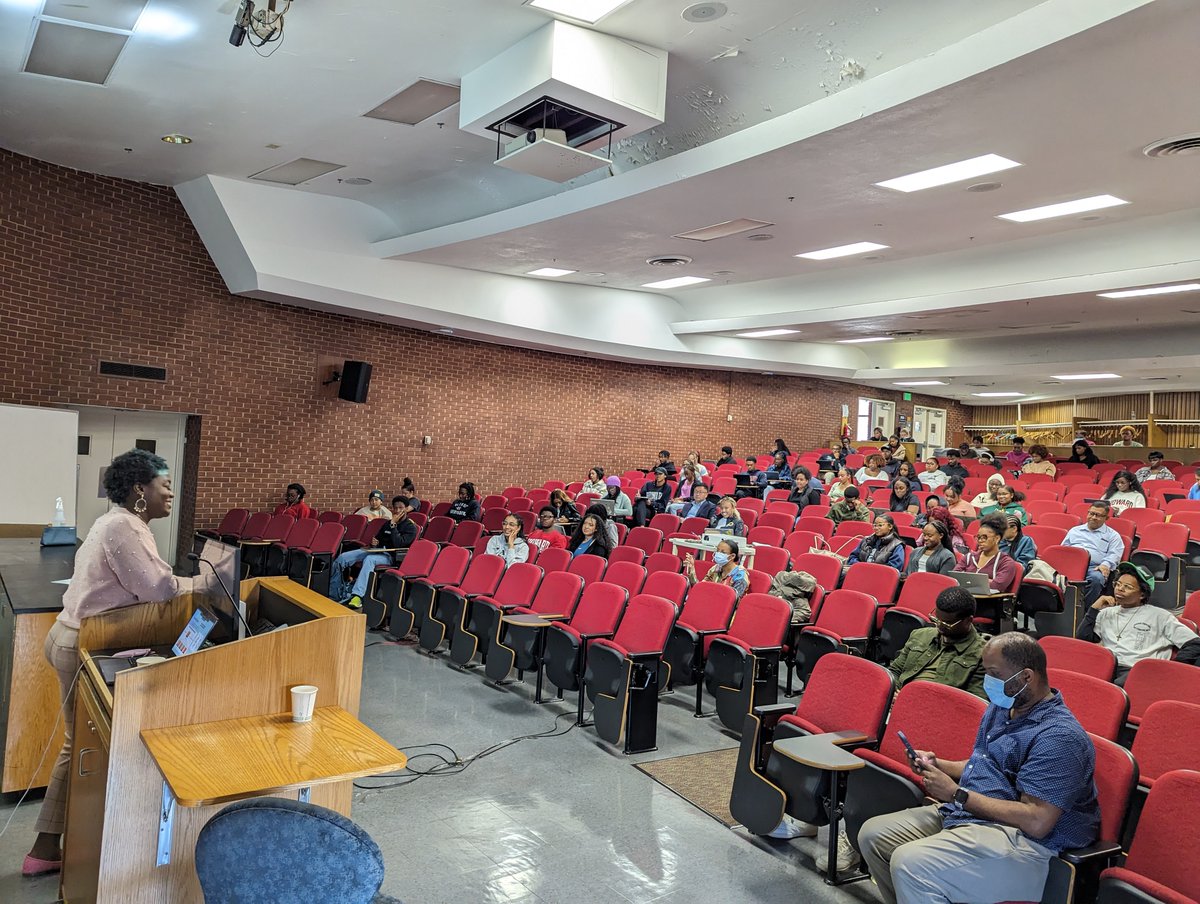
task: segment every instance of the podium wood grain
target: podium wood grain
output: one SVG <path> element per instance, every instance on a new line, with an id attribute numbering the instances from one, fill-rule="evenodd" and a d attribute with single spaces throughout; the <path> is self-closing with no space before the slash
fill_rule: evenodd
<path id="1" fill-rule="evenodd" d="M 144 742 L 180 805 L 189 807 L 227 803 L 244 798 L 293 791 L 305 787 L 404 769 L 406 756 L 339 706 L 327 706 L 316 709 L 311 723 L 295 723 L 287 713 L 141 731 Z"/>
<path id="2" fill-rule="evenodd" d="M 10 702 L 9 723 L 3 760 L 3 772 L 0 791 L 7 792 L 23 791 L 26 787 L 45 787 L 63 740 L 65 720 L 75 717 L 71 712 L 61 713 L 58 677 L 45 659 L 43 649 L 45 639 L 57 616 L 57 612 L 13 614 L 7 609 L 6 616 L 13 619 L 13 658 L 10 685 L 7 695 Z"/>

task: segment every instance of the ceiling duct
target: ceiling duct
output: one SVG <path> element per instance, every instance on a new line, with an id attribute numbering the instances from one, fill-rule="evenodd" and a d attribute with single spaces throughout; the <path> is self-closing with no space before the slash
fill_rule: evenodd
<path id="1" fill-rule="evenodd" d="M 555 20 L 463 77 L 460 104 L 460 129 L 497 140 L 497 164 L 558 182 L 607 165 L 612 142 L 662 124 L 665 111 L 667 52 Z"/>

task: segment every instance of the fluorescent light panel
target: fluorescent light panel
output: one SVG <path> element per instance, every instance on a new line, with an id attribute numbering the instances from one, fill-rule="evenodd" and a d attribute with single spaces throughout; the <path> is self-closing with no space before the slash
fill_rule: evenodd
<path id="1" fill-rule="evenodd" d="M 710 278 L 706 278 L 687 276 L 663 280 L 642 285 L 643 288 L 662 289 L 669 289 L 689 286 L 710 281 Z"/>
<path id="2" fill-rule="evenodd" d="M 1003 214 L 997 217 L 1015 222 L 1028 222 L 1064 216 L 1128 204 L 1125 200 L 1106 194 Z"/>
<path id="3" fill-rule="evenodd" d="M 929 380 L 927 381 L 916 381 L 894 382 L 893 385 L 903 387 L 922 387 L 929 386 L 948 385 L 945 381 Z"/>
<path id="4" fill-rule="evenodd" d="M 1090 380 L 1121 379 L 1120 375 L 1113 373 L 1092 373 L 1087 374 L 1053 375 L 1052 379 L 1067 381 L 1083 381 Z"/>
<path id="5" fill-rule="evenodd" d="M 626 4 L 631 0 L 526 0 L 526 5 L 548 12 L 590 24 L 594 24 L 620 7 Z"/>
<path id="6" fill-rule="evenodd" d="M 532 271 L 528 271 L 527 275 L 542 277 L 555 278 L 572 274 L 576 272 L 575 270 L 550 267 L 543 267 Z"/>
<path id="7" fill-rule="evenodd" d="M 885 249 L 890 246 L 871 242 L 861 242 L 852 244 L 798 254 L 795 257 L 813 260 L 824 260 L 860 254 L 871 251 Z"/>
<path id="8" fill-rule="evenodd" d="M 972 393 L 973 396 L 987 398 L 1012 398 L 1024 396 L 1026 394 L 1019 392 L 997 391 L 995 392 L 986 392 Z"/>
<path id="9" fill-rule="evenodd" d="M 892 337 L 865 337 L 861 338 L 835 340 L 840 344 L 859 344 L 892 341 Z"/>
<path id="10" fill-rule="evenodd" d="M 1019 163 L 994 154 L 988 154 L 966 160 L 953 163 L 877 183 L 877 186 L 907 193 L 953 183 L 1021 166 Z"/>
<path id="11" fill-rule="evenodd" d="M 775 329 L 767 329 L 747 332 L 737 333 L 736 336 L 744 338 L 766 338 L 799 333 L 799 330 L 784 328 L 779 328 Z"/>
<path id="12" fill-rule="evenodd" d="M 772 226 L 773 224 L 768 222 L 745 218 L 739 218 L 676 234 L 672 237 L 697 241 L 705 242 Z"/>
<path id="13" fill-rule="evenodd" d="M 1105 293 L 1099 293 L 1099 297 L 1111 299 L 1119 299 L 1179 293 L 1200 290 L 1200 283 L 1189 283 L 1176 285 L 1117 291 Z"/>

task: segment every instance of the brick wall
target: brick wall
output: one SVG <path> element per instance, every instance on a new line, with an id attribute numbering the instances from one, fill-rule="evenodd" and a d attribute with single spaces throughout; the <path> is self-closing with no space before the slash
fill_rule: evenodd
<path id="1" fill-rule="evenodd" d="M 0 402 L 49 405 L 82 404 L 190 412 L 189 441 L 199 436 L 194 523 L 211 526 L 233 504 L 262 507 L 275 503 L 287 481 L 300 480 L 317 508 L 358 506 L 374 486 L 390 494 L 409 475 L 424 498 L 447 499 L 460 480 L 471 479 L 484 492 L 555 477 L 580 480 L 594 463 L 613 469 L 650 465 L 661 447 L 680 457 L 690 447 L 712 456 L 727 441 L 739 452 L 767 450 L 779 435 L 795 450 L 825 444 L 838 427 L 841 403 L 853 407 L 861 387 L 825 380 L 636 365 L 482 344 L 230 295 L 171 189 L 85 174 L 0 151 Z M 341 402 L 319 384 L 329 360 L 368 360 L 374 367 L 368 403 Z M 167 383 L 105 378 L 96 372 L 101 358 L 167 367 Z M 951 437 L 960 434 L 968 409 L 951 401 L 915 395 L 916 403 L 947 408 Z M 871 388 L 865 394 L 897 400 L 898 412 L 913 412 L 899 394 Z"/>

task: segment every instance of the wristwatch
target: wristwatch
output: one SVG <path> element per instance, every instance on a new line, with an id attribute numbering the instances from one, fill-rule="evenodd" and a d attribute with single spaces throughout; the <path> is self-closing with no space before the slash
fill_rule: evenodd
<path id="1" fill-rule="evenodd" d="M 953 797 L 953 801 L 961 808 L 965 808 L 970 792 L 966 789 L 959 787 Z"/>

